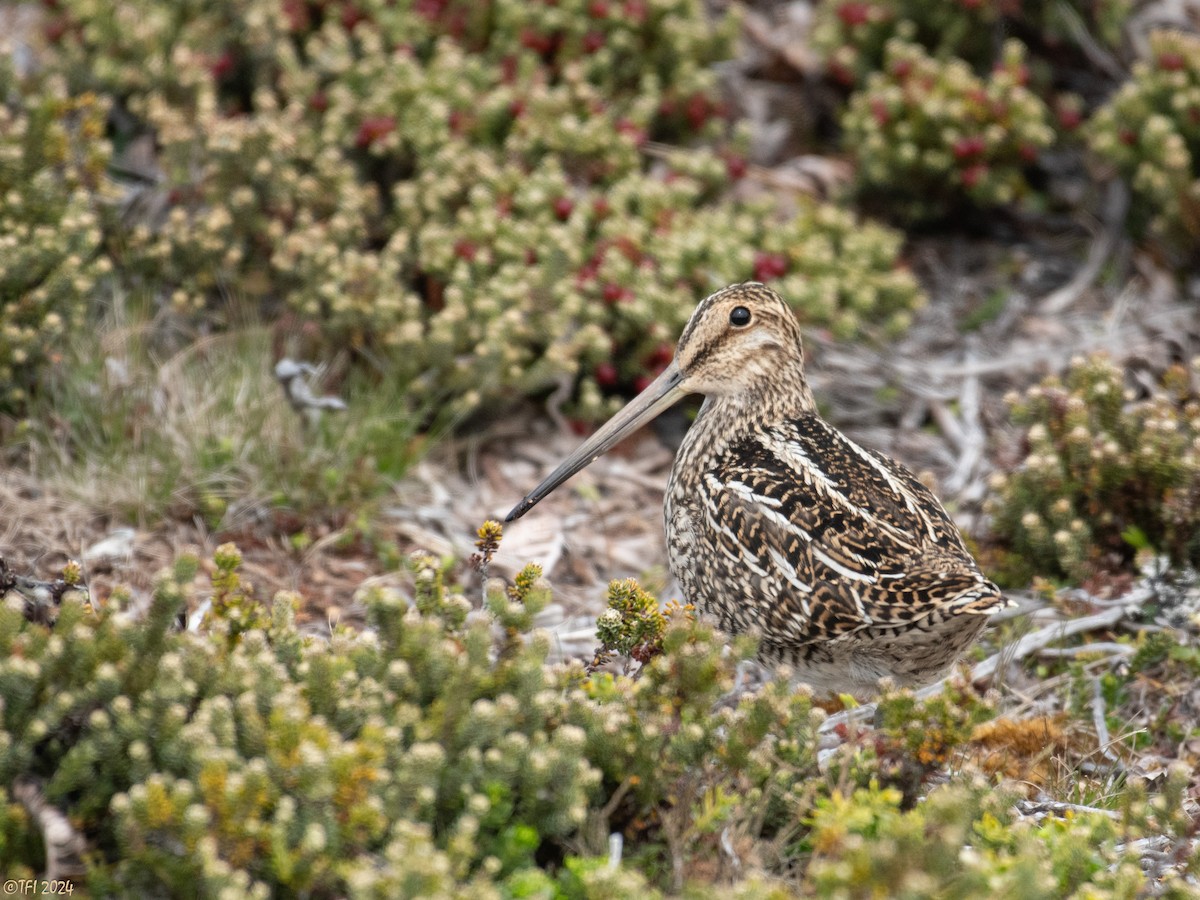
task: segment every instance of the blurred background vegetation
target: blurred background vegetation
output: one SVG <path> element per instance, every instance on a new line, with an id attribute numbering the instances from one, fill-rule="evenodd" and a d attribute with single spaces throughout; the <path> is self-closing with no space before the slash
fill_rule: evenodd
<path id="1" fill-rule="evenodd" d="M 742 5 L 696 0 L 46 0 L 0 4 L 0 533 L 0 551 L 14 568 L 57 565 L 120 523 L 157 535 L 166 549 L 123 588 L 90 578 L 94 611 L 69 591 L 54 629 L 25 621 L 15 579 L 0 629 L 0 873 L 29 878 L 59 862 L 101 896 L 629 896 L 686 891 L 757 896 L 1194 896 L 1200 724 L 1200 111 L 1200 7 L 1129 0 L 760 0 Z M 838 724 L 776 678 L 741 703 L 721 701 L 742 670 L 706 627 L 632 583 L 613 583 L 600 624 L 600 650 L 642 676 L 590 674 L 532 628 L 549 595 L 531 568 L 506 589 L 457 561 L 399 560 L 422 541 L 387 524 L 423 459 L 457 472 L 460 451 L 516 422 L 518 438 L 539 441 L 537 408 L 581 432 L 611 413 L 669 364 L 678 332 L 701 296 L 747 278 L 771 283 L 794 305 L 814 357 L 819 398 L 839 426 L 901 436 L 888 450 L 937 476 L 992 576 L 1049 598 L 1059 622 L 1140 596 L 1123 621 L 1025 664 L 1018 685 L 962 686 L 932 701 L 887 694 L 872 726 Z M 340 395 L 348 409 L 302 424 L 271 375 L 283 358 L 319 365 L 316 392 Z M 465 534 L 492 509 L 466 508 L 442 486 L 436 519 Z M 80 846 L 58 854 L 44 839 L 46 805 L 64 810 Z M 299 591 L 270 597 L 237 573 L 283 569 Z M 1021 637 L 1020 621 L 1001 624 L 987 650 Z M 333 566 L 351 572 L 314 599 Z M 357 584 L 400 571 L 400 585 Z"/>

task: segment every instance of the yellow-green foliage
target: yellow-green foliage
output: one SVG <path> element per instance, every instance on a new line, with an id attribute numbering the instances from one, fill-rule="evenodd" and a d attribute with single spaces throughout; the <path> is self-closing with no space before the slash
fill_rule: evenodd
<path id="1" fill-rule="evenodd" d="M 871 72 L 879 70 L 883 64 L 887 40 L 894 37 L 920 44 L 937 57 L 958 56 L 974 61 L 992 50 L 991 28 L 1000 18 L 999 3 L 965 3 L 958 0 L 845 0 L 818 4 L 812 35 L 815 48 L 823 54 L 828 71 L 835 80 L 848 85 L 861 84 Z"/>
<path id="2" fill-rule="evenodd" d="M 603 654 L 618 653 L 643 661 L 660 652 L 668 618 L 660 609 L 657 600 L 645 591 L 632 579 L 611 583 L 608 591 L 607 608 L 597 620 L 597 638 Z"/>
<path id="3" fill-rule="evenodd" d="M 1090 150 L 1130 180 L 1136 202 L 1133 208 L 1141 226 L 1190 258 L 1200 238 L 1200 38 L 1179 32 L 1160 31 L 1149 36 L 1150 56 L 1134 65 L 1132 76 L 1095 115 L 1086 127 Z"/>
<path id="4" fill-rule="evenodd" d="M 1121 40 L 1121 27 L 1132 7 L 1132 0 L 1065 0 L 1053 3 L 1001 3 L 984 0 L 827 0 L 816 7 L 812 36 L 814 46 L 822 54 L 831 77 L 846 85 L 860 85 L 869 73 L 882 68 L 887 40 L 893 36 L 919 44 L 937 58 L 959 57 L 981 72 L 994 63 L 997 27 L 1022 32 L 1053 56 L 1061 56 L 1065 48 L 1079 43 L 1081 34 L 1100 38 L 1102 44 L 1118 48 Z"/>
<path id="5" fill-rule="evenodd" d="M 903 812 L 900 791 L 871 785 L 846 796 L 835 794 L 819 801 L 812 822 L 813 858 L 805 878 L 815 896 L 914 898 L 933 896 L 978 897 L 1000 894 L 1030 898 L 1061 898 L 1084 888 L 1087 896 L 1133 898 L 1146 884 L 1135 854 L 1127 853 L 1117 866 L 1111 864 L 1120 831 L 1106 815 L 1093 814 L 1064 821 L 1051 819 L 1040 825 L 1013 819 L 1012 798 L 997 793 L 982 781 L 935 790 L 917 807 Z"/>
<path id="6" fill-rule="evenodd" d="M 530 629 L 549 594 L 531 567 L 509 588 L 491 587 L 485 616 L 445 587 L 445 566 L 422 554 L 412 559 L 413 595 L 376 587 L 364 592 L 369 628 L 316 639 L 296 629 L 294 594 L 278 594 L 268 612 L 237 574 L 238 553 L 220 548 L 211 585 L 197 582 L 198 562 L 187 557 L 161 576 L 146 616 L 134 617 L 118 597 L 96 613 L 67 596 L 52 627 L 26 622 L 19 597 L 0 603 L 0 869 L 11 878 L 34 877 L 42 863 L 41 830 L 6 786 L 32 780 L 69 819 L 91 848 L 78 886 L 97 896 L 186 895 L 407 897 L 448 896 L 645 897 L 686 888 L 719 896 L 782 897 L 788 884 L 824 893 L 884 891 L 886 883 L 910 893 L 990 898 L 992 885 L 1025 878 L 1036 898 L 1087 886 L 1099 897 L 1141 877 L 1113 843 L 1148 834 L 1188 835 L 1181 805 L 1186 776 L 1173 771 L 1161 796 L 1132 791 L 1121 818 L 1039 826 L 1015 820 L 1011 804 L 986 785 L 963 779 L 908 808 L 940 760 L 918 760 L 916 782 L 895 763 L 904 753 L 922 754 L 912 722 L 935 734 L 943 763 L 987 707 L 963 692 L 919 704 L 906 692 L 884 698 L 882 731 L 851 734 L 823 772 L 817 761 L 818 728 L 826 715 L 782 676 L 733 703 L 728 697 L 746 642 L 729 649 L 711 627 L 683 615 L 666 620 L 661 649 L 634 677 L 587 674 L 579 663 L 547 664 L 550 636 Z M 218 605 L 200 632 L 175 631 L 178 612 L 211 590 L 240 599 Z M 624 863 L 612 868 L 605 859 L 613 832 L 624 836 Z M 639 588 L 615 586 L 636 601 Z"/>
<path id="7" fill-rule="evenodd" d="M 85 0 L 64 0 L 50 16 L 57 42 L 50 62 L 78 88 L 110 93 L 156 136 L 166 177 L 161 193 L 167 209 L 121 236 L 121 270 L 182 312 L 202 313 L 217 297 L 288 304 L 302 317 L 320 322 L 330 343 L 383 356 L 414 380 L 410 397 L 445 400 L 450 413 L 473 408 L 485 399 L 575 382 L 582 413 L 596 417 L 662 367 L 697 298 L 731 281 L 771 277 L 807 320 L 845 335 L 902 329 L 921 296 L 914 279 L 897 265 L 900 236 L 830 206 L 805 206 L 790 221 L 779 222 L 769 203 L 731 202 L 725 192 L 744 168 L 716 91 L 712 62 L 732 53 L 733 18 L 708 19 L 699 0 L 564 0 L 560 3 L 365 2 L 324 5 L 233 0 L 200 6 L 136 0 L 114 7 Z M 643 151 L 647 139 L 679 143 L 703 141 L 720 149 L 679 150 L 654 163 Z"/>
<path id="8" fill-rule="evenodd" d="M 109 160 L 109 147 L 103 136 L 108 103 L 94 94 L 69 95 L 62 78 L 17 77 L 7 59 L 0 55 L 0 412 L 20 408 L 44 369 L 62 356 L 65 345 L 85 320 L 88 305 L 111 268 L 108 260 L 100 255 L 104 172 Z"/>
<path id="9" fill-rule="evenodd" d="M 1200 565 L 1200 399 L 1196 386 L 1200 377 L 1200 360 L 1171 369 L 1154 397 L 1134 403 L 1126 393 L 1123 371 L 1102 355 L 1076 361 L 1064 381 L 1052 377 L 1011 401 L 1014 421 L 1025 427 L 1026 456 L 1013 472 L 994 476 L 989 504 L 995 533 L 1009 549 L 1020 573 L 1081 579 L 1097 570 L 1128 566 L 1140 548 L 1167 555 L 1173 562 Z"/>
<path id="10" fill-rule="evenodd" d="M 942 216 L 967 203 L 983 207 L 1011 203 L 1028 191 L 1023 171 L 1054 138 L 1045 104 L 1026 87 L 1025 49 L 1015 39 L 1006 42 L 1001 62 L 986 79 L 980 79 L 962 59 L 938 60 L 927 54 L 920 46 L 894 38 L 887 43 L 883 69 L 872 73 L 861 90 L 852 95 L 842 120 L 846 148 L 856 157 L 858 186 L 863 193 L 885 199 L 890 212 L 902 218 L 919 219 Z"/>

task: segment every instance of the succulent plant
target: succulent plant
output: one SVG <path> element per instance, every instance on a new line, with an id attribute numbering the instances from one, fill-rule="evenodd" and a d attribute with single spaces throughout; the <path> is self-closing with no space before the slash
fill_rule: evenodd
<path id="1" fill-rule="evenodd" d="M 1057 3 L 985 2 L 981 0 L 828 0 L 817 5 L 812 32 L 812 43 L 824 59 L 828 74 L 836 81 L 850 87 L 861 86 L 869 74 L 884 68 L 885 44 L 893 36 L 922 46 L 930 55 L 943 60 L 959 57 L 979 73 L 996 63 L 997 33 L 1022 33 L 1048 57 L 1079 46 L 1081 38 L 1114 48 L 1121 46 L 1122 27 L 1132 9 L 1132 0 L 1067 0 Z"/>
<path id="2" fill-rule="evenodd" d="M 7 58 L 0 57 L 0 230 L 0 412 L 20 412 L 31 389 L 63 355 L 67 343 L 85 322 L 90 299 L 100 291 L 112 272 L 110 260 L 102 254 L 102 226 L 106 215 L 104 177 L 111 149 L 104 137 L 107 102 L 95 94 L 71 95 L 60 78 L 16 75 Z"/>
<path id="3" fill-rule="evenodd" d="M 729 200 L 744 135 L 728 121 L 709 63 L 729 53 L 736 20 L 709 20 L 696 0 L 490 4 L 488 17 L 461 3 L 283 4 L 257 0 L 227 0 L 200 10 L 164 10 L 150 0 L 125 4 L 116 17 L 84 0 L 64 0 L 50 12 L 55 66 L 75 89 L 105 91 L 157 138 L 166 212 L 121 236 L 120 273 L 183 315 L 211 318 L 228 297 L 267 311 L 286 303 L 334 345 L 399 368 L 412 379 L 412 402 L 438 401 L 449 418 L 514 391 L 537 395 L 568 383 L 579 416 L 597 418 L 662 368 L 696 298 L 726 283 L 756 277 L 778 280 L 807 320 L 843 336 L 899 330 L 922 297 L 913 278 L 898 266 L 899 236 L 834 207 L 811 204 L 783 223 L 768 203 Z M 673 142 L 664 159 L 644 153 L 648 140 Z"/>
<path id="4" fill-rule="evenodd" d="M 1024 427 L 1024 458 L 1013 471 L 993 477 L 989 504 L 995 534 L 1011 552 L 1015 575 L 1039 574 L 1048 577 L 1081 580 L 1098 571 L 1132 568 L 1141 549 L 1165 555 L 1176 564 L 1200 565 L 1200 400 L 1195 386 L 1200 382 L 1200 360 L 1170 369 L 1156 395 L 1134 402 L 1126 388 L 1123 371 L 1103 355 L 1076 360 L 1064 379 L 1052 378 L 1011 399 L 1014 421 Z"/>
<path id="5" fill-rule="evenodd" d="M 836 0 L 818 5 L 812 36 L 814 46 L 824 57 L 827 69 L 832 78 L 847 86 L 861 85 L 868 75 L 885 67 L 886 44 L 892 37 L 919 44 L 937 58 L 959 57 L 975 63 L 992 52 L 991 27 L 1000 19 L 1003 4 L 957 0 L 936 0 L 929 2 L 902 0 Z"/>
<path id="6" fill-rule="evenodd" d="M 1006 42 L 1001 61 L 987 79 L 981 79 L 960 59 L 942 61 L 930 56 L 918 45 L 892 38 L 887 44 L 883 68 L 869 76 L 864 87 L 851 96 L 843 118 L 844 143 L 856 160 L 859 192 L 885 200 L 889 211 L 903 219 L 916 220 L 944 217 L 968 204 L 980 207 L 1012 204 L 1029 191 L 1023 172 L 1054 139 L 1046 105 L 1024 85 L 1028 77 L 1023 46 L 1014 39 Z"/>
<path id="7" fill-rule="evenodd" d="M 581 662 L 549 662 L 550 637 L 532 626 L 550 594 L 536 567 L 527 567 L 509 584 L 489 582 L 485 613 L 447 586 L 448 563 L 420 553 L 409 559 L 410 591 L 376 585 L 362 590 L 368 626 L 317 638 L 296 626 L 297 596 L 283 591 L 267 604 L 241 576 L 239 551 L 226 544 L 208 567 L 186 555 L 163 573 L 143 614 L 118 592 L 97 610 L 68 591 L 52 626 L 28 621 L 19 595 L 0 598 L 0 869 L 10 878 L 34 877 L 43 858 L 40 828 L 9 785 L 34 785 L 88 848 L 77 884 L 98 896 L 160 892 L 269 897 L 288 892 L 313 896 L 655 896 L 658 890 L 769 898 L 792 878 L 818 890 L 851 884 L 922 884 L 960 896 L 986 897 L 996 879 L 1031 878 L 1038 897 L 1085 884 L 1104 890 L 1127 876 L 1128 857 L 1112 843 L 1116 825 L 1104 815 L 1066 831 L 1016 820 L 1002 794 L 968 775 L 929 793 L 929 782 L 976 739 L 970 728 L 993 713 L 968 687 L 925 702 L 905 692 L 884 695 L 879 731 L 839 729 L 846 743 L 822 766 L 817 763 L 822 712 L 781 673 L 741 698 L 728 694 L 752 643 L 733 645 L 690 615 L 655 615 L 654 602 L 633 582 L 611 586 L 612 608 L 652 623 L 657 649 L 633 676 L 586 672 Z M 1172 772 L 1162 795 L 1133 794 L 1125 835 L 1187 831 L 1179 772 Z M 211 611 L 198 630 L 176 630 L 179 613 L 211 593 Z M 610 859 L 610 835 L 620 835 L 625 859 Z M 499 535 L 487 527 L 479 532 L 484 554 Z M 1083 851 L 1096 865 L 1070 865 Z M 964 842 L 980 851 L 964 863 Z M 1161 647 L 1138 665 L 1155 665 Z"/>
<path id="8" fill-rule="evenodd" d="M 1161 31 L 1150 34 L 1150 56 L 1134 65 L 1132 75 L 1085 126 L 1089 149 L 1100 159 L 1114 168 L 1130 182 L 1135 202 L 1132 210 L 1137 227 L 1183 258 L 1193 257 L 1200 234 L 1200 38 L 1179 32 Z"/>

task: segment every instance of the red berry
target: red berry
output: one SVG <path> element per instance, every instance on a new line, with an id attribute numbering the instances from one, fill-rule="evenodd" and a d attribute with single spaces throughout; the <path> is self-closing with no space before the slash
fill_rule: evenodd
<path id="1" fill-rule="evenodd" d="M 734 180 L 739 180 L 746 175 L 748 168 L 747 160 L 739 154 L 729 153 L 725 158 L 726 171 L 728 176 Z"/>
<path id="2" fill-rule="evenodd" d="M 602 298 L 606 304 L 612 305 L 623 299 L 626 294 L 626 289 L 616 283 L 606 282 L 602 289 Z"/>
<path id="3" fill-rule="evenodd" d="M 895 62 L 892 67 L 892 73 L 895 78 L 902 81 L 908 77 L 912 70 L 913 66 L 911 60 L 901 59 Z"/>
<path id="4" fill-rule="evenodd" d="M 46 39 L 50 44 L 58 44 L 66 34 L 69 28 L 66 18 L 60 17 L 48 22 L 44 27 L 43 32 Z"/>
<path id="5" fill-rule="evenodd" d="M 530 266 L 537 264 L 538 259 L 537 251 L 532 248 L 527 248 L 525 251 L 525 263 Z"/>
<path id="6" fill-rule="evenodd" d="M 235 57 L 231 51 L 225 50 L 210 64 L 210 72 L 215 80 L 219 80 L 223 79 L 233 72 L 235 65 Z"/>
<path id="7" fill-rule="evenodd" d="M 282 9 L 291 31 L 305 31 L 311 26 L 311 20 L 306 3 L 301 0 L 283 0 Z"/>
<path id="8" fill-rule="evenodd" d="M 1038 149 L 1033 145 L 1026 143 L 1021 143 L 1018 148 L 1018 153 L 1024 162 L 1033 163 L 1038 157 Z"/>
<path id="9" fill-rule="evenodd" d="M 618 381 L 618 373 L 616 367 L 610 362 L 602 362 L 596 365 L 594 372 L 594 377 L 597 384 L 604 388 L 610 388 L 615 386 Z"/>
<path id="10" fill-rule="evenodd" d="M 647 16 L 648 8 L 645 0 L 626 0 L 623 6 L 624 12 L 624 17 L 634 24 L 641 24 Z"/>
<path id="11" fill-rule="evenodd" d="M 852 86 L 856 80 L 854 71 L 835 59 L 831 59 L 827 64 L 827 69 L 831 77 L 837 82 L 846 86 Z"/>
<path id="12" fill-rule="evenodd" d="M 969 189 L 976 186 L 988 172 L 988 167 L 981 163 L 977 163 L 964 170 L 961 174 L 961 179 L 964 186 Z"/>
<path id="13" fill-rule="evenodd" d="M 578 271 L 576 275 L 576 280 L 578 284 L 583 284 L 595 278 L 600 264 L 595 260 L 591 260 L 583 265 Z"/>
<path id="14" fill-rule="evenodd" d="M 590 425 L 585 421 L 577 419 L 570 419 L 569 424 L 571 429 L 574 434 L 581 437 L 588 435 L 590 433 L 591 429 Z"/>
<path id="15" fill-rule="evenodd" d="M 605 197 L 598 197 L 593 202 L 593 215 L 597 220 L 601 220 L 607 217 L 611 212 L 611 206 Z"/>
<path id="16" fill-rule="evenodd" d="M 554 201 L 553 208 L 555 216 L 561 221 L 566 221 L 572 213 L 574 205 L 571 199 L 564 196 L 560 196 Z"/>
<path id="17" fill-rule="evenodd" d="M 1118 139 L 1124 144 L 1128 146 L 1133 146 L 1136 142 L 1137 138 L 1135 133 L 1129 129 L 1121 129 L 1118 134 Z"/>
<path id="18" fill-rule="evenodd" d="M 352 3 L 348 3 L 343 6 L 341 14 L 341 22 L 344 28 L 348 31 L 352 31 L 357 24 L 367 19 L 367 15 Z"/>
<path id="19" fill-rule="evenodd" d="M 604 33 L 593 29 L 585 34 L 582 41 L 582 46 L 584 51 L 589 54 L 594 53 L 603 47 L 605 43 L 606 37 Z"/>
<path id="20" fill-rule="evenodd" d="M 754 267 L 754 276 L 756 281 L 765 282 L 783 275 L 788 271 L 789 264 L 786 255 L 779 253 L 760 252 L 755 254 Z"/>
<path id="21" fill-rule="evenodd" d="M 518 72 L 518 62 L 515 56 L 511 55 L 506 55 L 501 61 L 501 71 L 503 84 L 512 84 L 516 79 Z"/>
<path id="22" fill-rule="evenodd" d="M 542 55 L 548 54 L 552 50 L 555 42 L 551 36 L 538 32 L 531 28 L 525 28 L 521 33 L 520 40 L 522 45 Z"/>
<path id="23" fill-rule="evenodd" d="M 952 146 L 952 153 L 959 162 L 969 160 L 982 154 L 985 148 L 984 140 L 978 136 L 959 138 Z"/>
<path id="24" fill-rule="evenodd" d="M 1166 71 L 1177 71 L 1182 70 L 1185 66 L 1185 61 L 1181 54 L 1173 52 L 1164 52 L 1158 56 L 1157 61 L 1159 68 Z"/>
<path id="25" fill-rule="evenodd" d="M 1060 126 L 1065 130 L 1072 131 L 1079 127 L 1082 122 L 1082 116 L 1079 110 L 1069 106 L 1060 106 L 1057 110 L 1057 116 Z"/>
<path id="26" fill-rule="evenodd" d="M 651 384 L 652 380 L 649 376 L 643 374 L 636 377 L 633 382 L 633 387 L 635 392 L 640 394 L 642 392 Z"/>
<path id="27" fill-rule="evenodd" d="M 618 120 L 615 127 L 618 133 L 630 137 L 633 142 L 636 146 L 640 146 L 646 141 L 646 132 L 630 120 L 623 118 Z"/>
<path id="28" fill-rule="evenodd" d="M 431 21 L 439 20 L 447 5 L 448 0 L 416 0 L 415 7 L 416 12 Z"/>
<path id="29" fill-rule="evenodd" d="M 846 2 L 837 8 L 837 15 L 845 25 L 852 27 L 867 23 L 871 14 L 871 4 L 864 2 Z"/>
<path id="30" fill-rule="evenodd" d="M 886 103 L 880 99 L 871 99 L 871 109 L 872 115 L 876 122 L 881 127 L 886 126 L 890 120 L 891 114 Z"/>
<path id="31" fill-rule="evenodd" d="M 688 98 L 685 108 L 685 114 L 689 122 L 694 129 L 700 129 L 709 117 L 712 110 L 707 98 L 702 93 L 695 93 Z"/>
<path id="32" fill-rule="evenodd" d="M 469 262 L 475 260 L 478 250 L 478 248 L 474 242 L 464 238 L 457 241 L 454 246 L 454 251 L 455 255 Z"/>
<path id="33" fill-rule="evenodd" d="M 609 14 L 609 8 L 606 0 L 591 0 L 588 6 L 588 14 L 591 18 L 600 19 L 607 18 Z"/>
<path id="34" fill-rule="evenodd" d="M 447 29 L 451 36 L 457 39 L 463 37 L 467 30 L 468 22 L 466 12 L 461 8 L 456 8 L 451 14 L 448 19 Z"/>
<path id="35" fill-rule="evenodd" d="M 395 129 L 396 122 L 393 116 L 375 116 L 364 119 L 360 125 L 355 140 L 356 146 L 361 149 L 369 147 L 388 135 Z"/>
<path id="36" fill-rule="evenodd" d="M 322 113 L 328 109 L 329 102 L 327 94 L 323 91 L 318 91 L 311 96 L 308 102 L 309 108 L 315 112 Z"/>
<path id="37" fill-rule="evenodd" d="M 667 366 L 672 360 L 674 356 L 674 347 L 666 343 L 661 343 L 651 352 L 646 361 L 647 367 L 655 371 L 659 371 Z"/>

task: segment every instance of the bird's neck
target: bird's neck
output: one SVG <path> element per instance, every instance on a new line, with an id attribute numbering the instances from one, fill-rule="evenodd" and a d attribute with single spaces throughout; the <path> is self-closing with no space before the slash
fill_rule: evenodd
<path id="1" fill-rule="evenodd" d="M 719 452 L 726 446 L 756 428 L 793 420 L 803 415 L 817 412 L 815 399 L 803 376 L 790 375 L 760 385 L 750 386 L 736 393 L 707 396 L 695 422 L 686 434 L 679 456 L 691 459 Z"/>

